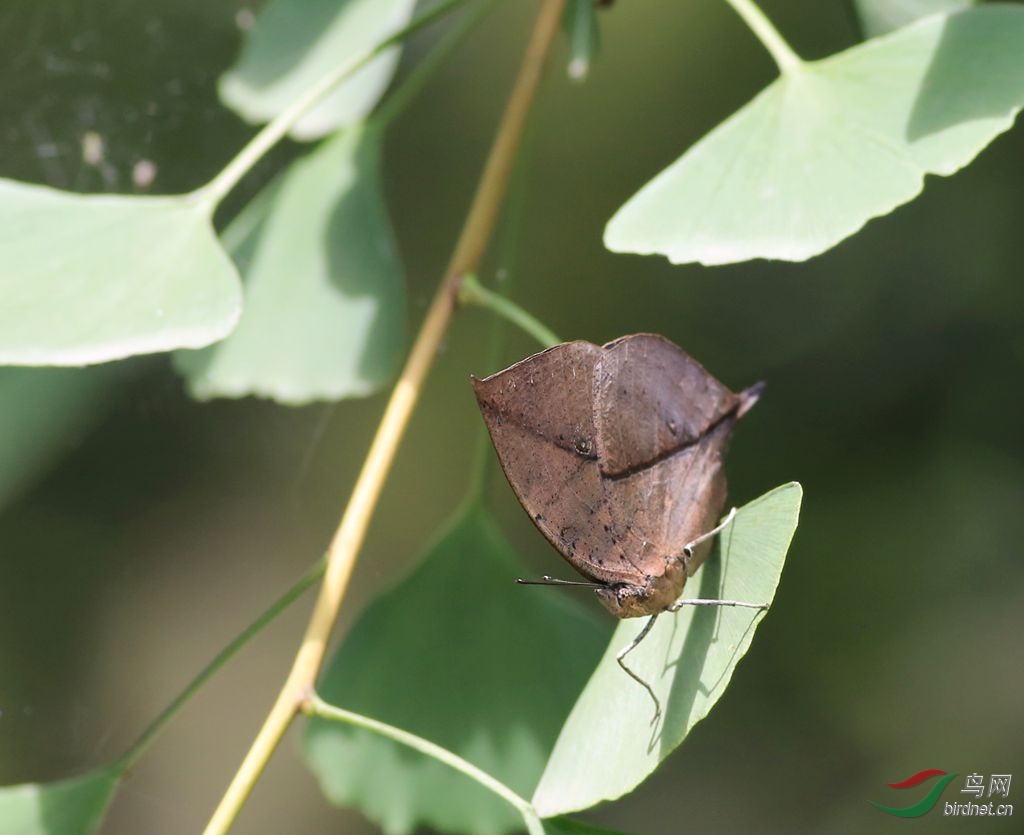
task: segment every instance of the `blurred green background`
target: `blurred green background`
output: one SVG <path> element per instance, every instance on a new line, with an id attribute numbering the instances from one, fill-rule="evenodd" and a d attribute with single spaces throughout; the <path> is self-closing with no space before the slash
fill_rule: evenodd
<path id="1" fill-rule="evenodd" d="M 563 337 L 603 341 L 640 330 L 667 334 L 734 389 L 764 378 L 767 395 L 737 432 L 730 456 L 731 497 L 738 505 L 791 478 L 807 490 L 802 519 L 775 604 L 724 700 L 663 767 L 633 795 L 590 816 L 597 822 L 637 832 L 827 832 L 1020 831 L 1011 819 L 946 823 L 938 810 L 919 820 L 888 818 L 866 802 L 909 803 L 884 785 L 923 769 L 1024 775 L 1024 577 L 1023 288 L 1024 130 L 1015 128 L 953 179 L 930 179 L 922 198 L 807 264 L 758 263 L 711 269 L 609 254 L 601 245 L 602 226 L 625 198 L 774 77 L 769 58 L 724 2 L 621 1 L 603 15 L 604 49 L 585 85 L 567 80 L 563 43 L 534 120 L 524 217 L 509 265 L 492 258 L 484 278 L 513 265 L 513 296 Z M 293 410 L 256 401 L 193 403 L 163 356 L 81 371 L 0 371 L 0 784 L 59 778 L 112 760 L 197 670 L 321 552 L 333 529 L 383 405 L 383 398 Z M 142 159 L 158 166 L 153 192 L 190 190 L 218 171 L 250 132 L 216 101 L 215 83 L 238 49 L 240 1 L 8 0 L 0 11 L 0 175 L 85 191 L 131 191 L 131 168 Z M 408 272 L 412 316 L 418 320 L 444 266 L 516 65 L 536 3 L 502 3 L 399 122 L 386 144 L 386 188 Z M 202 828 L 277 690 L 306 619 L 308 599 L 257 640 L 191 704 L 132 774 L 114 802 L 104 833 L 194 833 Z M 490 315 L 471 309 L 456 321 L 400 454 L 354 580 L 341 630 L 376 592 L 394 583 L 457 503 L 466 482 L 478 416 L 466 376 L 484 373 Z M 239 833 L 373 831 L 357 814 L 327 807 L 292 743 L 282 746 L 239 821 Z M 816 58 L 856 42 L 857 30 L 846 5 L 773 0 L 764 7 L 802 55 Z M 509 536 L 539 570 L 563 570 L 497 476 L 488 492 Z M 83 136 L 92 130 L 104 143 L 103 163 L 83 163 Z M 400 74 L 439 36 L 434 30 L 412 42 Z M 535 350 L 525 337 L 512 334 L 505 361 Z M 958 777 L 943 799 L 969 800 Z M 238 200 L 274 167 L 266 164 Z"/>

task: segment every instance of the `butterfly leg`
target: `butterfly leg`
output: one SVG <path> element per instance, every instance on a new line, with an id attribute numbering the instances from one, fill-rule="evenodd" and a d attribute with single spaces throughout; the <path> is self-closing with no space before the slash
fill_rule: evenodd
<path id="1" fill-rule="evenodd" d="M 717 599 L 707 599 L 696 598 L 692 599 L 681 599 L 670 605 L 665 611 L 675 612 L 687 605 L 704 606 L 726 606 L 752 608 L 756 609 L 765 610 L 769 608 L 769 604 L 765 603 L 753 603 L 733 600 Z"/>
<path id="2" fill-rule="evenodd" d="M 729 606 L 751 608 L 763 610 L 768 608 L 768 604 L 744 602 L 734 600 L 712 599 L 701 599 L 680 599 L 668 607 L 666 611 L 675 612 L 687 605 L 720 606 Z M 688 561 L 692 557 L 694 550 L 697 546 L 720 533 L 733 522 L 737 512 L 734 506 L 722 522 L 712 530 L 699 536 L 684 547 L 684 559 Z"/>
<path id="3" fill-rule="evenodd" d="M 616 655 L 616 660 L 622 670 L 645 689 L 653 700 L 655 707 L 655 713 L 652 723 L 657 720 L 661 712 L 660 703 L 651 686 L 625 664 L 625 657 L 638 646 L 643 639 L 649 634 L 658 616 L 654 613 L 640 631 L 627 646 Z"/>

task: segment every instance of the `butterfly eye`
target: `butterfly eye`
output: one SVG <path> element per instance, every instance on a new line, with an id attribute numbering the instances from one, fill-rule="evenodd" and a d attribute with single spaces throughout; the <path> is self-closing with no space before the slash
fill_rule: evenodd
<path id="1" fill-rule="evenodd" d="M 580 439 L 575 442 L 575 450 L 581 455 L 590 455 L 592 450 L 590 441 L 586 439 Z"/>

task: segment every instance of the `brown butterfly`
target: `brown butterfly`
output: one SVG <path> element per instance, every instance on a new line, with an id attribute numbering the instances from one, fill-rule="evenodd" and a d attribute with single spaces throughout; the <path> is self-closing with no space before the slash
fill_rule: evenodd
<path id="1" fill-rule="evenodd" d="M 523 360 L 485 379 L 473 379 L 477 400 L 504 471 L 518 499 L 539 530 L 588 582 L 560 581 L 545 577 L 542 583 L 592 586 L 603 605 L 618 618 L 652 616 L 635 640 L 618 655 L 621 667 L 655 695 L 621 660 L 647 635 L 657 615 L 685 604 L 763 606 L 735 601 L 679 600 L 685 584 L 710 551 L 710 539 L 732 520 L 717 524 L 726 503 L 725 451 L 734 425 L 757 401 L 764 386 L 759 383 L 735 395 L 674 343 L 658 335 L 642 334 L 623 337 L 600 347 L 585 341 L 566 342 Z"/>

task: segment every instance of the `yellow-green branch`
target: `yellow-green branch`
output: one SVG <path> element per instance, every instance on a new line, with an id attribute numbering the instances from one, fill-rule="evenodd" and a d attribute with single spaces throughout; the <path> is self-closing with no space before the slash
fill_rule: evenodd
<path id="1" fill-rule="evenodd" d="M 543 0 L 527 49 L 455 250 L 386 408 L 340 524 L 327 552 L 328 566 L 307 630 L 284 685 L 241 765 L 205 830 L 205 835 L 222 835 L 229 830 L 289 725 L 312 690 L 321 667 L 328 642 L 374 510 L 397 449 L 456 307 L 461 275 L 475 271 L 489 243 L 547 55 L 560 24 L 566 0 Z"/>

